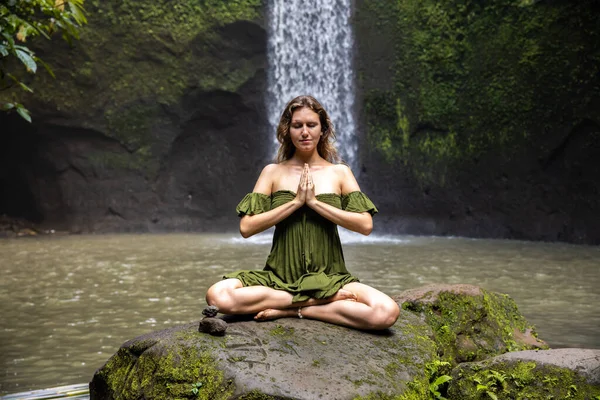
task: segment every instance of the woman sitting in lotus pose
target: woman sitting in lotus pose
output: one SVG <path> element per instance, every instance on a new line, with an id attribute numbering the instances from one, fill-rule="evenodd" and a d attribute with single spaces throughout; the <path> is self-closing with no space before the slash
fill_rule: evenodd
<path id="1" fill-rule="evenodd" d="M 276 225 L 272 247 L 263 271 L 240 271 L 229 274 L 209 288 L 206 297 L 208 305 L 215 306 L 224 314 L 256 314 L 255 319 L 260 321 L 288 317 L 309 318 L 360 329 L 385 329 L 394 324 L 399 314 L 399 307 L 388 295 L 362 283 L 347 271 L 337 230 L 337 225 L 368 236 L 372 230 L 372 217 L 378 210 L 360 188 L 350 169 L 345 164 L 336 164 L 339 158 L 332 142 L 335 137 L 333 126 L 328 115 L 320 103 L 311 96 L 300 96 L 287 103 L 276 132 L 279 143 L 278 163 L 267 165 L 260 174 L 252 193 L 247 194 L 237 207 L 240 223 L 240 232 L 245 239 Z"/>

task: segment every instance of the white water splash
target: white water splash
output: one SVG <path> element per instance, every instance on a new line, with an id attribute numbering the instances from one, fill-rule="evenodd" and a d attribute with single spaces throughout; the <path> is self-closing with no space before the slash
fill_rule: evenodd
<path id="1" fill-rule="evenodd" d="M 314 96 L 325 108 L 329 114 L 335 127 L 338 142 L 337 146 L 341 156 L 349 165 L 353 166 L 357 147 L 355 136 L 355 120 L 353 115 L 354 89 L 352 62 L 353 39 L 350 22 L 351 14 L 351 0 L 293 0 L 287 1 L 272 0 L 269 5 L 268 78 L 268 88 L 267 103 L 270 123 L 274 132 L 284 107 L 293 97 L 306 94 Z"/>
<path id="2" fill-rule="evenodd" d="M 381 235 L 377 234 L 366 236 L 338 227 L 340 239 L 343 245 L 364 244 L 410 244 L 416 241 L 415 237 L 394 235 Z M 223 238 L 225 242 L 229 243 L 249 245 L 267 245 L 272 243 L 273 233 L 274 228 L 262 233 L 258 234 L 246 239 L 244 239 L 238 236 Z"/>

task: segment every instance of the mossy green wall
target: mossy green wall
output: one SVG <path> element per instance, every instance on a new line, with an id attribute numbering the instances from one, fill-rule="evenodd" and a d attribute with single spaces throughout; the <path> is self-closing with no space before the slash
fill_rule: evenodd
<path id="1" fill-rule="evenodd" d="M 387 162 L 407 164 L 420 182 L 442 184 L 458 170 L 469 167 L 472 161 L 490 154 L 509 157 L 531 146 L 542 154 L 549 151 L 550 143 L 571 127 L 587 118 L 597 119 L 596 105 L 600 103 L 600 39 L 599 20 L 592 1 L 558 2 L 527 0 L 500 0 L 482 3 L 474 0 L 453 0 L 441 2 L 432 0 L 357 1 L 356 16 L 358 51 L 371 57 L 358 57 L 358 75 L 362 96 L 363 120 L 369 146 L 375 153 L 383 155 Z M 383 67 L 373 68 L 373 47 L 393 54 L 382 60 L 389 70 L 382 76 Z"/>
<path id="2" fill-rule="evenodd" d="M 140 99 L 149 98 L 155 99 L 158 104 L 168 104 L 178 101 L 185 88 L 196 87 L 205 90 L 222 90 L 235 91 L 254 71 L 248 64 L 249 60 L 225 60 L 215 57 L 215 51 L 222 44 L 217 30 L 221 27 L 239 21 L 249 21 L 262 24 L 262 0 L 221 1 L 211 0 L 192 1 L 188 0 L 179 0 L 161 3 L 132 0 L 119 2 L 94 0 L 85 2 L 90 24 L 81 31 L 81 39 L 71 53 L 70 68 L 60 68 L 60 60 L 49 59 L 50 65 L 57 65 L 62 74 L 55 80 L 41 73 L 36 82 L 36 96 L 65 109 L 78 108 L 88 109 L 93 105 L 109 101 L 107 112 L 115 114 L 125 105 Z M 91 93 L 80 86 L 100 81 L 99 92 Z"/>
<path id="3" fill-rule="evenodd" d="M 25 105 L 31 108 L 34 123 L 45 114 L 58 114 L 77 121 L 69 123 L 98 132 L 116 140 L 126 148 L 130 154 L 117 154 L 100 150 L 89 155 L 89 159 L 96 167 L 140 171 L 149 178 L 153 178 L 160 167 L 161 150 L 157 150 L 157 135 L 152 128 L 173 123 L 165 115 L 165 108 L 176 107 L 188 90 L 211 91 L 218 90 L 234 92 L 255 75 L 262 62 L 251 57 L 227 57 L 219 53 L 232 46 L 221 33 L 222 27 L 239 22 L 247 22 L 263 26 L 263 2 L 259 0 L 178 0 L 167 2 L 87 0 L 85 4 L 89 22 L 81 31 L 81 40 L 74 42 L 72 48 L 57 38 L 51 42 L 39 40 L 33 44 L 39 47 L 38 54 L 54 69 L 56 80 L 41 69 L 32 79 L 31 85 L 35 92 L 23 98 Z"/>

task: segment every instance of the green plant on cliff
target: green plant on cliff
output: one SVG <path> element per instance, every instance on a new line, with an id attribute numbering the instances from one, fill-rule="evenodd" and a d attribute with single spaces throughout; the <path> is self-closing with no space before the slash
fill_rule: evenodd
<path id="1" fill-rule="evenodd" d="M 95 75 L 109 85 L 98 102 L 108 101 L 111 105 L 110 112 L 117 113 L 142 99 L 151 99 L 152 104 L 175 104 L 188 89 L 236 91 L 256 71 L 252 60 L 243 58 L 229 59 L 223 56 L 223 51 L 232 45 L 222 37 L 221 27 L 241 21 L 260 21 L 262 2 L 258 0 L 219 1 L 213 0 L 174 0 L 168 3 L 133 0 L 114 2 L 91 0 L 88 8 L 95 22 L 82 38 L 82 43 L 90 45 L 83 51 L 89 59 L 98 60 L 108 56 L 112 62 L 106 65 L 93 65 Z M 64 104 L 77 109 L 78 104 L 74 104 L 66 97 Z M 118 43 L 110 42 L 113 37 L 123 37 Z M 70 93 L 71 98 L 80 97 L 80 93 Z M 118 118 L 128 119 L 128 112 Z"/>
<path id="2" fill-rule="evenodd" d="M 599 388 L 586 382 L 583 378 L 570 369 L 546 365 L 539 365 L 534 362 L 519 361 L 515 363 L 498 363 L 490 366 L 486 363 L 464 364 L 457 370 L 453 371 L 453 375 L 460 377 L 449 389 L 449 398 L 490 399 L 494 400 L 501 399 L 525 399 L 536 400 L 559 399 L 594 399 L 598 396 Z"/>
<path id="3" fill-rule="evenodd" d="M 83 5 L 84 0 L 31 0 L 27 1 L 9 0 L 0 5 L 0 90 L 6 90 L 16 86 L 27 92 L 33 92 L 31 88 L 23 81 L 27 80 L 26 73 L 33 74 L 37 73 L 38 64 L 44 66 L 49 73 L 54 76 L 50 67 L 42 61 L 26 43 L 28 39 L 40 36 L 50 39 L 54 33 L 61 33 L 63 38 L 69 42 L 73 39 L 79 39 L 78 29 L 87 22 L 84 12 Z M 18 100 L 17 95 L 13 91 L 13 101 L 0 103 L 0 109 L 7 111 L 15 110 L 22 117 L 31 123 L 31 117 L 28 110 Z"/>
<path id="4" fill-rule="evenodd" d="M 55 42 L 45 46 L 44 58 L 63 79 L 53 79 L 47 74 L 38 74 L 31 87 L 35 90 L 36 107 L 52 110 L 83 120 L 86 127 L 102 133 L 123 145 L 125 152 L 93 151 L 88 155 L 94 167 L 100 169 L 124 169 L 142 174 L 149 180 L 154 180 L 159 168 L 160 154 L 168 140 L 158 139 L 157 131 L 166 136 L 173 126 L 171 113 L 183 103 L 184 96 L 215 91 L 235 92 L 264 68 L 262 56 L 259 51 L 245 55 L 248 26 L 262 32 L 263 8 L 262 0 L 179 0 L 152 2 L 141 0 L 123 0 L 119 1 L 87 0 L 84 7 L 91 23 L 81 31 L 81 38 L 70 51 L 58 48 Z M 10 94 L 0 92 L 0 102 Z"/>
<path id="5" fill-rule="evenodd" d="M 366 2 L 361 11 L 370 16 L 363 21 L 375 21 L 393 31 L 390 81 L 387 86 L 370 84 L 365 89 L 365 113 L 369 143 L 390 162 L 400 162 L 411 167 L 418 180 L 424 183 L 444 183 L 458 165 L 465 167 L 493 152 L 507 159 L 523 149 L 542 140 L 560 126 L 595 116 L 593 105 L 600 96 L 600 35 L 593 1 L 565 2 L 551 2 L 527 0 L 501 0 L 483 3 L 475 0 L 408 0 L 400 1 L 387 0 L 379 2 Z M 361 74 L 367 82 L 372 82 L 368 66 Z M 369 41 L 363 46 L 373 46 Z"/>
<path id="6" fill-rule="evenodd" d="M 449 362 L 438 360 L 433 360 L 433 361 L 425 365 L 428 378 L 429 376 L 429 390 L 431 397 L 440 400 L 447 400 L 443 395 L 447 389 L 447 383 L 453 379 L 449 374 L 451 365 Z"/>
<path id="7" fill-rule="evenodd" d="M 193 395 L 198 396 L 199 392 L 203 385 L 203 382 L 197 382 L 191 385 L 191 391 Z"/>

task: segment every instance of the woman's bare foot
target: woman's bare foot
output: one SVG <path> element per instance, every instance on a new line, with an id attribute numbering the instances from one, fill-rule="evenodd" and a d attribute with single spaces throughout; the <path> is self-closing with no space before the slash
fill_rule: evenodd
<path id="1" fill-rule="evenodd" d="M 260 312 L 254 317 L 255 320 L 260 321 L 266 321 L 289 317 L 297 317 L 298 313 L 296 308 L 292 309 L 267 309 Z"/>
<path id="2" fill-rule="evenodd" d="M 317 299 L 311 298 L 305 302 L 304 302 L 302 306 L 310 306 L 321 305 L 337 301 L 343 301 L 341 300 L 350 301 L 358 301 L 357 296 L 353 292 L 343 289 L 339 289 L 334 295 L 327 298 L 321 299 Z M 297 307 L 297 305 L 292 304 L 291 307 Z"/>

